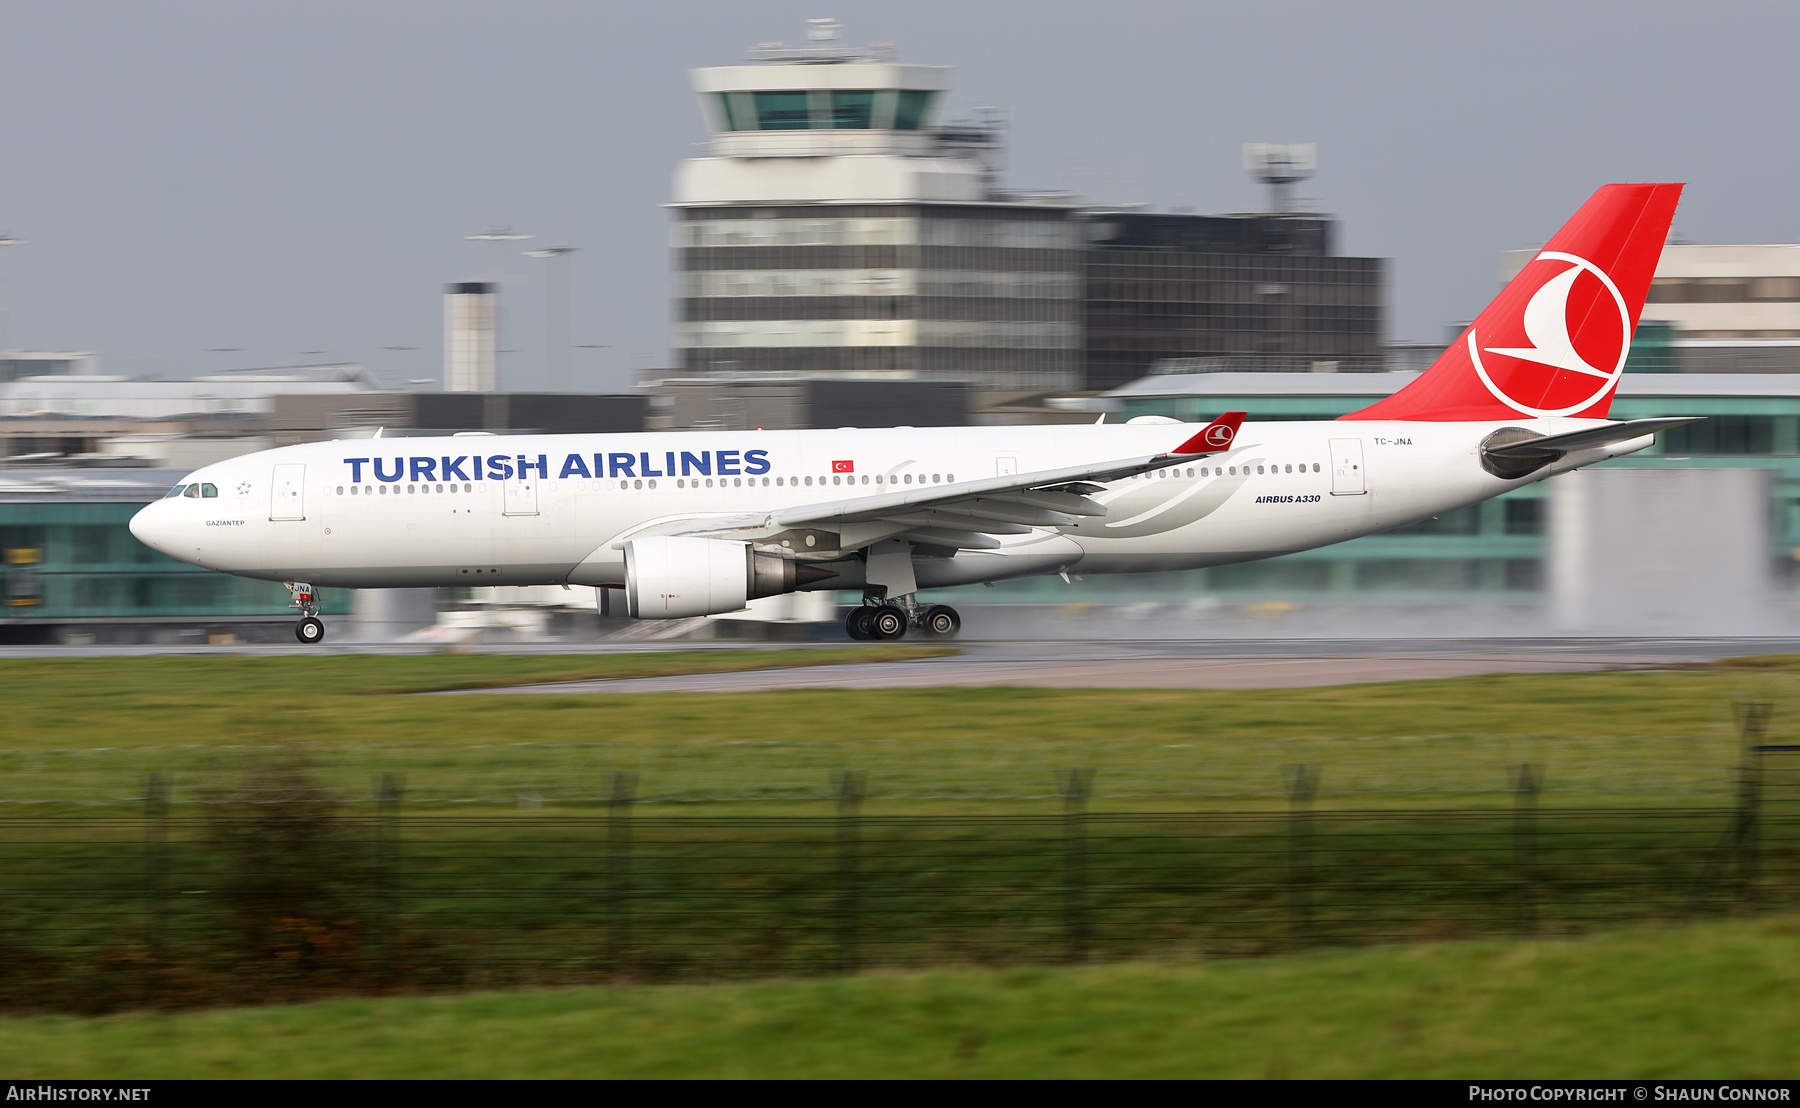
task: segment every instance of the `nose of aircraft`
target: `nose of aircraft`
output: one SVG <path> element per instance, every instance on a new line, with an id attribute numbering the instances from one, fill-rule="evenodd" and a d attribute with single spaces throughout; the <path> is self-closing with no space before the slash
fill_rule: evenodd
<path id="1" fill-rule="evenodd" d="M 164 554 L 172 554 L 173 536 L 172 520 L 164 504 L 160 501 L 147 505 L 132 517 L 128 526 L 134 537 L 150 548 Z"/>

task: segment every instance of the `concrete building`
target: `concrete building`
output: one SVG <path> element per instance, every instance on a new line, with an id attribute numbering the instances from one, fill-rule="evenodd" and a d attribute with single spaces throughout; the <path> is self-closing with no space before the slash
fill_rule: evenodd
<path id="1" fill-rule="evenodd" d="M 649 398 L 641 395 L 370 392 L 349 396 L 286 394 L 273 397 L 270 413 L 249 428 L 281 445 L 349 437 L 365 437 L 380 429 L 385 436 L 444 435 L 462 431 L 561 433 L 635 432 L 645 430 Z"/>
<path id="2" fill-rule="evenodd" d="M 1010 194 L 997 186 L 1001 128 L 994 118 L 946 124 L 942 102 L 952 84 L 950 67 L 897 63 L 890 49 L 844 47 L 830 21 L 814 21 L 812 40 L 803 48 L 762 47 L 754 64 L 697 69 L 691 75 L 711 137 L 701 155 L 682 162 L 675 173 L 672 232 L 679 286 L 674 347 L 684 377 L 718 373 L 961 380 L 992 388 L 1049 390 L 1080 385 L 1081 232 L 1072 197 Z"/>
<path id="3" fill-rule="evenodd" d="M 273 413 L 278 395 L 345 399 L 369 394 L 374 384 L 359 364 L 247 369 L 215 374 L 185 381 L 142 381 L 88 374 L 37 375 L 0 383 L 0 458 L 49 457 L 99 466 L 194 466 L 259 449 L 260 421 Z M 171 445 L 188 438 L 205 441 L 191 449 Z M 250 439 L 234 446 L 222 441 L 246 436 Z M 157 448 L 140 454 L 138 446 Z"/>
<path id="4" fill-rule="evenodd" d="M 77 376 L 90 377 L 99 375 L 99 355 L 90 351 L 0 351 L 0 382 L 40 376 Z"/>
<path id="5" fill-rule="evenodd" d="M 754 377 L 750 378 L 701 377 L 664 379 L 653 386 L 651 430 L 776 430 L 843 427 L 958 426 L 969 422 L 970 391 L 962 382 L 940 381 Z"/>
<path id="6" fill-rule="evenodd" d="M 1190 369 L 1351 372 L 1383 369 L 1387 269 L 1383 259 L 1334 256 L 1335 221 L 1318 215 L 1278 214 L 1219 216 L 1134 212 L 1086 213 L 1088 251 L 1084 255 L 1085 388 L 1093 391 L 1115 388 L 1174 361 Z"/>
<path id="7" fill-rule="evenodd" d="M 448 392 L 493 392 L 497 387 L 497 345 L 498 307 L 496 286 L 487 282 L 463 282 L 449 285 L 445 294 L 445 349 L 444 390 Z"/>
<path id="8" fill-rule="evenodd" d="M 1670 370 L 1689 373 L 1800 373 L 1800 245 L 1704 245 L 1672 244 L 1664 248 L 1641 320 L 1666 329 Z M 1508 282 L 1536 252 L 1509 251 L 1502 255 L 1501 279 Z"/>

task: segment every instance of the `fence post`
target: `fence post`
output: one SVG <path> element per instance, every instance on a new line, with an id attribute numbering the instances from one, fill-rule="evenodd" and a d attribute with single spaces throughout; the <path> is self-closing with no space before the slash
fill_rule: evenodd
<path id="1" fill-rule="evenodd" d="M 845 974 L 855 974 L 860 969 L 860 802 L 866 795 L 866 773 L 846 770 L 832 772 L 832 785 L 837 804 L 836 836 L 837 894 L 836 913 L 838 970 Z"/>
<path id="2" fill-rule="evenodd" d="M 1739 901 L 1753 912 L 1756 908 L 1760 873 L 1760 802 L 1764 740 L 1772 705 L 1762 701 L 1746 701 L 1736 705 L 1742 743 L 1738 779 L 1738 804 L 1736 838 L 1739 867 Z"/>
<path id="3" fill-rule="evenodd" d="M 392 977 L 396 966 L 397 956 L 396 924 L 398 893 L 399 806 L 403 788 L 401 774 L 385 772 L 378 775 L 375 782 L 376 821 L 377 938 L 381 972 L 384 977 Z"/>
<path id="4" fill-rule="evenodd" d="M 1310 891 L 1312 860 L 1312 801 L 1317 789 L 1319 777 L 1318 767 L 1301 764 L 1283 766 L 1283 776 L 1290 803 L 1288 844 L 1289 852 L 1289 878 L 1290 942 L 1297 948 L 1305 945 L 1310 933 L 1312 908 Z"/>
<path id="5" fill-rule="evenodd" d="M 1084 962 L 1087 956 L 1088 938 L 1086 828 L 1086 803 L 1091 792 L 1094 770 L 1090 768 L 1071 768 L 1058 771 L 1059 790 L 1064 802 L 1063 829 L 1063 893 L 1065 958 L 1072 963 Z"/>
<path id="6" fill-rule="evenodd" d="M 1738 776 L 1738 807 L 1734 837 L 1739 867 L 1739 901 L 1754 911 L 1758 893 L 1760 862 L 1760 801 L 1763 744 L 1774 705 L 1766 701 L 1737 701 L 1734 707 L 1739 727 L 1742 746 Z"/>
<path id="7" fill-rule="evenodd" d="M 1515 933 L 1523 935 L 1536 930 L 1535 895 L 1536 874 L 1535 864 L 1537 800 L 1542 778 L 1541 769 L 1526 761 L 1512 766 L 1512 787 L 1515 799 L 1513 828 L 1514 898 Z"/>
<path id="8" fill-rule="evenodd" d="M 608 964 L 615 977 L 624 972 L 630 962 L 632 941 L 630 852 L 631 840 L 630 813 L 636 777 L 634 773 L 614 772 L 608 799 L 607 869 L 608 883 Z"/>
<path id="9" fill-rule="evenodd" d="M 165 957 L 167 893 L 168 780 L 165 774 L 153 771 L 146 779 L 144 818 L 144 843 L 146 918 L 145 941 L 152 967 L 160 967 Z"/>

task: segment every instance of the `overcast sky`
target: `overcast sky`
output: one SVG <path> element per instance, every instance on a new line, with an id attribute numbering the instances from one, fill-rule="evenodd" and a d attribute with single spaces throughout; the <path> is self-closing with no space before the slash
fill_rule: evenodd
<path id="1" fill-rule="evenodd" d="M 1000 104 L 1012 111 L 1009 186 L 1074 189 L 1093 200 L 1225 212 L 1255 208 L 1259 192 L 1240 169 L 1243 141 L 1318 142 L 1321 172 L 1301 190 L 1341 217 L 1341 252 L 1392 258 L 1390 338 L 1436 338 L 1446 321 L 1470 318 L 1495 291 L 1499 250 L 1539 245 L 1598 184 L 1616 180 L 1686 180 L 1676 233 L 1694 242 L 1800 242 L 1793 45 L 1800 37 L 1800 3 L 1764 3 L 1204 3 L 740 2 L 637 4 L 584 0 L 0 0 L 0 230 L 30 241 L 2 250 L 11 346 L 99 350 L 105 372 L 170 377 L 250 365 L 362 361 L 391 383 L 440 375 L 442 284 L 489 275 L 498 253 L 461 236 L 506 223 L 546 244 L 575 244 L 573 342 L 607 347 L 573 352 L 577 386 L 622 388 L 634 369 L 667 364 L 670 309 L 665 202 L 672 168 L 705 135 L 685 70 L 740 61 L 752 42 L 803 39 L 806 16 L 836 16 L 849 42 L 896 42 L 903 60 L 959 67 L 953 106 Z M 506 386 L 534 388 L 543 382 L 543 264 L 507 251 Z"/>

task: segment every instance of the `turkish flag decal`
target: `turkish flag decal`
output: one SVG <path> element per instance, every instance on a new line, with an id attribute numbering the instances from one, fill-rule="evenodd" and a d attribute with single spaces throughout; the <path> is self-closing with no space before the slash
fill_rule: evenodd
<path id="1" fill-rule="evenodd" d="M 851 460 L 835 460 L 832 464 L 832 471 L 839 474 L 854 473 L 854 462 Z"/>

